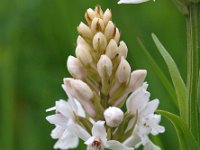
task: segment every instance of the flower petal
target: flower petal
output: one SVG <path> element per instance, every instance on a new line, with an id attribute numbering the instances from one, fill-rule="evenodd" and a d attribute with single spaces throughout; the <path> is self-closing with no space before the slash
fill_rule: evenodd
<path id="1" fill-rule="evenodd" d="M 60 113 L 67 118 L 71 118 L 72 116 L 72 109 L 68 102 L 64 100 L 58 100 L 60 101 L 56 101 L 56 111 Z"/>
<path id="2" fill-rule="evenodd" d="M 127 100 L 126 105 L 128 112 L 131 112 L 132 114 L 136 114 L 136 112 L 137 110 L 139 114 L 141 110 L 146 106 L 148 101 L 149 101 L 150 93 L 146 91 L 142 86 L 141 88 L 140 88 L 131 94 Z"/>
<path id="3" fill-rule="evenodd" d="M 57 109 L 56 108 L 55 106 L 47 109 L 46 108 L 46 112 L 52 111 Z"/>
<path id="4" fill-rule="evenodd" d="M 60 138 L 63 134 L 65 130 L 66 129 L 62 127 L 57 125 L 52 131 L 51 133 L 51 137 L 54 139 L 56 139 Z"/>
<path id="5" fill-rule="evenodd" d="M 136 148 L 140 146 L 141 145 L 141 141 L 140 137 L 136 134 L 133 135 L 135 136 L 130 136 L 126 141 L 125 140 L 123 144 L 129 147 L 133 147 Z"/>
<path id="6" fill-rule="evenodd" d="M 78 116 L 85 117 L 85 111 L 80 103 L 80 102 L 75 99 L 74 100 L 77 107 L 77 111 L 76 109 L 75 112 Z"/>
<path id="7" fill-rule="evenodd" d="M 72 132 L 77 136 L 83 140 L 84 141 L 88 140 L 91 136 L 90 135 L 86 130 L 77 124 L 75 123 L 71 120 L 70 120 L 68 124 L 68 126 L 71 131 Z"/>
<path id="8" fill-rule="evenodd" d="M 90 145 L 94 142 L 95 138 L 94 136 L 92 137 L 91 137 L 86 141 L 85 142 L 86 145 Z"/>
<path id="9" fill-rule="evenodd" d="M 146 123 L 147 125 L 148 123 L 148 125 L 151 129 L 151 134 L 156 135 L 160 133 L 162 133 L 166 130 L 165 129 L 164 127 L 159 125 L 160 119 L 161 121 L 161 116 L 156 114 L 150 114 L 148 117 L 148 119 Z"/>
<path id="10" fill-rule="evenodd" d="M 62 86 L 62 87 L 66 93 L 69 99 L 68 98 L 68 102 L 69 102 L 71 107 L 75 110 L 77 110 L 77 107 L 74 101 L 74 99 L 71 95 L 68 88 L 67 89 L 67 85 L 66 87 L 63 83 Z"/>
<path id="11" fill-rule="evenodd" d="M 118 141 L 114 140 L 109 140 L 111 141 L 107 141 L 106 146 L 106 148 L 108 148 L 112 150 L 134 150 L 134 148 L 128 147 L 124 145 Z"/>
<path id="12" fill-rule="evenodd" d="M 137 4 L 142 3 L 150 0 L 121 0 L 117 3 L 120 4 Z"/>
<path id="13" fill-rule="evenodd" d="M 105 121 L 98 121 L 94 123 L 92 130 L 92 135 L 99 138 L 103 141 L 104 140 L 106 140 L 107 135 L 105 127 L 104 128 Z"/>
<path id="14" fill-rule="evenodd" d="M 70 130 L 66 129 L 64 133 L 63 132 L 63 137 L 58 140 L 54 146 L 54 149 L 59 149 L 57 148 L 62 149 L 68 149 L 75 148 L 77 147 L 79 142 L 78 137 L 71 133 Z"/>
<path id="15" fill-rule="evenodd" d="M 143 112 L 142 113 L 143 116 L 150 115 L 148 114 L 153 114 L 156 110 L 157 109 L 159 104 L 159 100 L 157 99 L 155 99 L 153 100 L 149 102 L 148 102 Z"/>
<path id="16" fill-rule="evenodd" d="M 59 114 L 54 114 L 56 115 L 47 116 L 46 119 L 47 120 L 52 124 L 54 124 L 62 126 L 66 126 L 67 120 L 65 117 Z"/>

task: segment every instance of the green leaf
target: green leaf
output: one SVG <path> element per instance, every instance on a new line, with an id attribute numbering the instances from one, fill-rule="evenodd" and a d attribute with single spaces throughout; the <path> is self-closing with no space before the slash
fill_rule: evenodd
<path id="1" fill-rule="evenodd" d="M 164 59 L 166 63 L 172 80 L 175 90 L 178 102 L 180 113 L 181 116 L 184 121 L 187 121 L 187 105 L 186 101 L 187 91 L 185 84 L 180 74 L 175 62 L 174 61 L 170 55 L 164 47 L 154 33 L 153 35 L 152 33 L 152 37 L 160 53 Z"/>
<path id="2" fill-rule="evenodd" d="M 180 150 L 199 150 L 200 148 L 197 142 L 187 126 L 183 120 L 178 116 L 169 112 L 161 110 L 157 110 L 157 112 L 165 117 L 169 120 L 170 120 L 173 125 L 175 128 L 177 133 L 180 146 Z"/>
<path id="3" fill-rule="evenodd" d="M 165 88 L 171 97 L 176 106 L 178 107 L 178 102 L 175 94 L 174 89 L 172 85 L 167 78 L 158 65 L 158 64 L 152 56 L 148 51 L 140 39 L 138 38 L 137 40 L 142 49 L 148 60 L 150 64 L 153 68 L 155 72 L 159 78 Z"/>

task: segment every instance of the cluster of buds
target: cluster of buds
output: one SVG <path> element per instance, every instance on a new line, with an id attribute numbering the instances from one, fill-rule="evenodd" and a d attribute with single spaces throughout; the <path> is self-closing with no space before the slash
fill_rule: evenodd
<path id="1" fill-rule="evenodd" d="M 69 72 L 72 76 L 72 78 L 64 78 L 64 83 L 62 86 L 69 98 L 67 102 L 62 100 L 56 102 L 56 107 L 49 110 L 56 110 L 56 114 L 47 117 L 47 119 L 50 123 L 55 124 L 56 128 L 52 132 L 52 138 L 59 139 L 53 148 L 66 149 L 75 148 L 78 144 L 78 139 L 82 139 L 88 147 L 88 150 L 102 150 L 106 149 L 121 150 L 131 150 L 140 146 L 143 145 L 145 149 L 160 149 L 155 145 L 154 145 L 148 137 L 149 134 L 157 135 L 158 134 L 164 132 L 164 127 L 160 126 L 159 124 L 161 117 L 155 114 L 154 113 L 158 106 L 159 102 L 157 99 L 149 101 L 150 93 L 146 90 L 148 86 L 144 81 L 146 76 L 146 70 L 136 70 L 132 72 L 130 65 L 126 59 L 128 51 L 126 44 L 122 41 L 120 41 L 120 34 L 119 30 L 112 21 L 112 13 L 108 8 L 104 13 L 99 5 L 94 8 L 96 9 L 88 9 L 85 14 L 85 17 L 87 24 L 81 22 L 77 29 L 79 34 L 75 53 L 77 57 L 69 56 L 67 62 L 67 67 Z M 126 104 L 126 113 L 121 109 Z"/>

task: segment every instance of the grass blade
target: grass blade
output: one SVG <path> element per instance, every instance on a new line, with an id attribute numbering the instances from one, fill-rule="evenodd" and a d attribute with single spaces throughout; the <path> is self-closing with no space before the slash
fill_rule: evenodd
<path id="1" fill-rule="evenodd" d="M 186 103 L 187 90 L 184 82 L 180 74 L 175 62 L 174 61 L 170 55 L 164 47 L 154 33 L 153 35 L 152 33 L 152 37 L 156 45 L 158 50 L 164 59 L 166 63 L 172 80 L 175 90 L 178 102 L 179 110 L 180 110 L 180 114 L 182 119 L 187 122 L 187 101 Z"/>
<path id="2" fill-rule="evenodd" d="M 178 116 L 174 114 L 170 113 L 166 111 L 161 110 L 157 110 L 158 113 L 165 117 L 169 120 L 170 120 L 173 125 L 174 126 L 177 133 L 180 146 L 180 150 L 199 150 L 200 147 L 199 146 L 197 142 L 189 129 L 184 121 Z"/>
<path id="3" fill-rule="evenodd" d="M 138 38 L 137 40 L 142 49 L 148 60 L 150 64 L 154 70 L 160 80 L 167 91 L 171 97 L 176 106 L 178 107 L 178 103 L 174 90 L 173 86 L 171 84 L 165 75 L 157 64 L 158 64 L 152 56 L 148 51 L 140 39 Z"/>

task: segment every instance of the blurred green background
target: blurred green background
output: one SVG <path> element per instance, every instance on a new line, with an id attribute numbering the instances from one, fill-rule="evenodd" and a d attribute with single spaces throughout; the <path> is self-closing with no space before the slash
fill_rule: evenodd
<path id="1" fill-rule="evenodd" d="M 44 110 L 54 105 L 55 100 L 67 98 L 61 87 L 63 78 L 69 76 L 66 67 L 66 60 L 68 55 L 74 55 L 77 35 L 76 27 L 78 26 L 79 22 L 84 20 L 84 14 L 87 8 L 100 4 L 104 10 L 108 8 L 112 9 L 113 16 L 113 20 L 121 31 L 121 38 L 125 41 L 129 48 L 129 52 L 128 59 L 133 69 L 143 68 L 148 70 L 148 75 L 147 80 L 150 85 L 148 90 L 152 93 L 151 98 L 159 98 L 161 103 L 159 108 L 177 113 L 175 106 L 156 74 L 147 60 L 144 54 L 136 40 L 137 36 L 141 38 L 150 52 L 157 61 L 168 78 L 169 76 L 165 63 L 156 49 L 150 36 L 152 32 L 156 33 L 169 52 L 176 61 L 184 80 L 186 77 L 186 44 L 185 21 L 171 1 L 167 0 L 158 0 L 155 2 L 150 2 L 139 5 L 118 5 L 116 0 L 14 0 L 1 0 L 0 3 L 0 150 L 51 150 L 55 141 L 51 139 L 49 134 L 54 127 L 47 122 L 45 118 L 48 114 Z M 153 138 L 161 146 L 163 150 L 178 149 L 178 143 L 173 126 L 164 117 L 162 123 L 166 128 L 166 132 L 158 137 L 161 139 Z M 79 150 L 85 149 L 80 146 Z"/>

